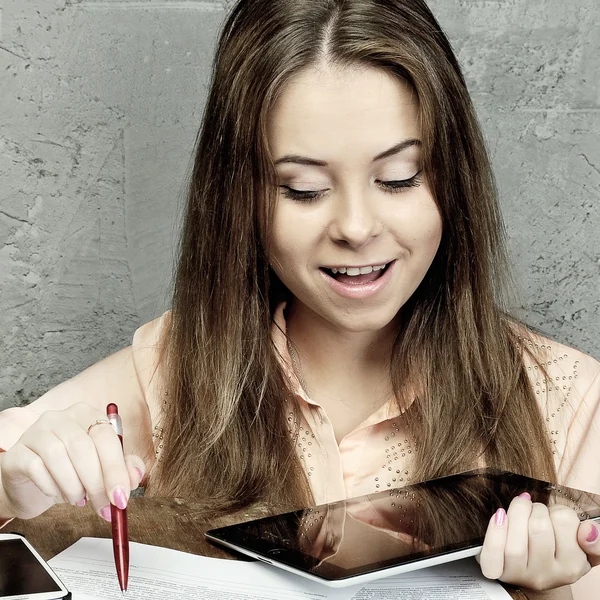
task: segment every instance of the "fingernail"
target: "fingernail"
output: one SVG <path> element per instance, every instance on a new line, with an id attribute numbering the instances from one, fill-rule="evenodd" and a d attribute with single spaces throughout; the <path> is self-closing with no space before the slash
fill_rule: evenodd
<path id="1" fill-rule="evenodd" d="M 111 521 L 111 510 L 109 505 L 105 505 L 107 506 L 102 507 L 99 512 L 100 516 L 105 520 L 109 522 Z"/>
<path id="2" fill-rule="evenodd" d="M 128 500 L 124 490 L 120 487 L 116 487 L 113 492 L 113 497 L 114 505 L 121 509 L 125 509 L 127 506 L 127 502 Z"/>
<path id="3" fill-rule="evenodd" d="M 499 508 L 495 514 L 495 525 L 499 527 L 503 526 L 506 520 L 506 512 L 503 508 Z"/>
<path id="4" fill-rule="evenodd" d="M 87 503 L 87 501 L 85 497 L 82 499 L 75 503 L 79 507 L 85 507 Z"/>
<path id="5" fill-rule="evenodd" d="M 595 542 L 597 540 L 599 533 L 598 529 L 592 522 L 591 524 L 591 528 L 590 532 L 586 538 L 586 542 L 591 543 Z"/>
<path id="6" fill-rule="evenodd" d="M 143 473 L 139 467 L 135 466 L 135 469 L 138 474 L 138 486 L 139 484 L 143 478 Z"/>
<path id="7" fill-rule="evenodd" d="M 518 495 L 519 498 L 523 498 L 527 500 L 531 500 L 531 496 L 528 492 L 524 492 Z"/>

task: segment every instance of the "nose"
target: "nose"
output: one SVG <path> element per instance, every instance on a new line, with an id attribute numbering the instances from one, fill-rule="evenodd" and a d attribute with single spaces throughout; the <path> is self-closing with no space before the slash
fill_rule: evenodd
<path id="1" fill-rule="evenodd" d="M 353 248 L 358 248 L 366 244 L 381 232 L 381 222 L 376 213 L 376 207 L 373 201 L 365 191 L 356 191 L 340 193 L 333 204 L 333 212 L 329 228 L 329 236 L 334 242 L 345 244 Z"/>

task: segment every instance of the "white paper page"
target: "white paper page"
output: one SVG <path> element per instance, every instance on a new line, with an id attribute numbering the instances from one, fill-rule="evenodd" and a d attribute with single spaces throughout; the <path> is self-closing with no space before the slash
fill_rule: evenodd
<path id="1" fill-rule="evenodd" d="M 473 558 L 454 562 L 377 580 L 366 585 L 352 596 L 350 600 L 511 600 L 510 596 L 498 582 L 489 580 L 482 576 L 479 566 Z"/>
<path id="2" fill-rule="evenodd" d="M 128 600 L 297 600 L 348 600 L 360 587 L 334 590 L 320 584 L 259 562 L 249 562 L 203 557 L 160 547 L 131 542 L 128 590 L 126 596 Z M 116 575 L 111 539 L 83 538 L 48 562 L 74 596 L 72 600 L 123 600 Z"/>
<path id="3" fill-rule="evenodd" d="M 391 600 L 503 600 L 511 598 L 499 584 L 483 578 L 476 563 L 467 560 L 386 578 L 361 586 L 334 589 L 260 562 L 247 562 L 210 558 L 132 542 L 130 546 L 130 564 L 128 598 L 132 600 Z M 110 539 L 84 538 L 48 562 L 73 594 L 73 600 L 94 600 L 123 599 L 117 581 Z"/>

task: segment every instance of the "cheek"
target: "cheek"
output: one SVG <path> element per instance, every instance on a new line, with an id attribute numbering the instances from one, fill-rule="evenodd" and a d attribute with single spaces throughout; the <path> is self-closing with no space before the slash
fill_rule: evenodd
<path id="1" fill-rule="evenodd" d="M 413 207 L 411 218 L 406 220 L 406 224 L 410 223 L 410 240 L 414 250 L 420 249 L 425 253 L 431 253 L 435 254 L 441 241 L 442 235 L 442 220 L 438 209 L 432 199 L 427 199 Z"/>
<path id="2" fill-rule="evenodd" d="M 437 216 L 434 223 L 431 226 L 429 230 L 428 243 L 434 254 L 436 253 L 441 241 L 442 235 L 442 221 L 441 217 L 437 211 L 436 212 Z"/>
<path id="3" fill-rule="evenodd" d="M 419 213 L 419 221 L 423 224 L 420 230 L 423 242 L 436 253 L 441 241 L 442 233 L 442 217 L 438 206 L 426 179 L 426 181 L 421 189 Z"/>
<path id="4" fill-rule="evenodd" d="M 286 262 L 289 267 L 305 265 L 313 260 L 321 245 L 325 230 L 323 211 L 316 207 L 297 206 L 289 203 L 285 203 L 277 208 L 274 216 L 271 240 L 271 255 L 281 262 Z"/>
<path id="5" fill-rule="evenodd" d="M 288 262 L 289 246 L 284 244 L 284 238 L 277 233 L 272 236 L 271 243 L 271 254 L 270 259 L 271 265 L 279 277 L 281 278 L 283 274 L 286 270 L 286 266 Z"/>
<path id="6" fill-rule="evenodd" d="M 288 214 L 284 210 L 278 209 L 275 215 L 271 240 L 271 264 L 281 279 L 283 273 L 288 272 L 296 264 L 300 262 L 303 251 L 303 239 L 302 228 L 297 226 L 297 221 Z"/>

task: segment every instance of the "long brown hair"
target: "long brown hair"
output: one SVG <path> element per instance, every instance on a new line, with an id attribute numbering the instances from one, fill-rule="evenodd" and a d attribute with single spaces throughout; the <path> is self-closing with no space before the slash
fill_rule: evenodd
<path id="1" fill-rule="evenodd" d="M 467 88 L 451 46 L 423 0 L 242 0 L 234 6 L 221 34 L 191 179 L 174 295 L 171 325 L 166 334 L 162 371 L 169 399 L 164 416 L 163 454 L 150 486 L 161 493 L 202 496 L 210 510 L 225 511 L 260 500 L 298 506 L 310 501 L 310 491 L 293 447 L 288 423 L 291 395 L 269 332 L 274 308 L 281 297 L 282 285 L 269 268 L 268 243 L 277 180 L 267 144 L 268 114 L 291 76 L 320 61 L 378 68 L 409 83 L 419 100 L 423 151 L 423 166 L 444 222 L 441 248 L 421 285 L 403 309 L 404 320 L 393 350 L 391 376 L 399 403 L 406 403 L 408 391 L 418 397 L 407 414 L 416 445 L 415 481 L 467 469 L 483 457 L 487 464 L 552 479 L 555 473 L 548 438 L 527 377 L 513 325 L 503 312 L 506 265 L 503 232 L 490 164 Z"/>

